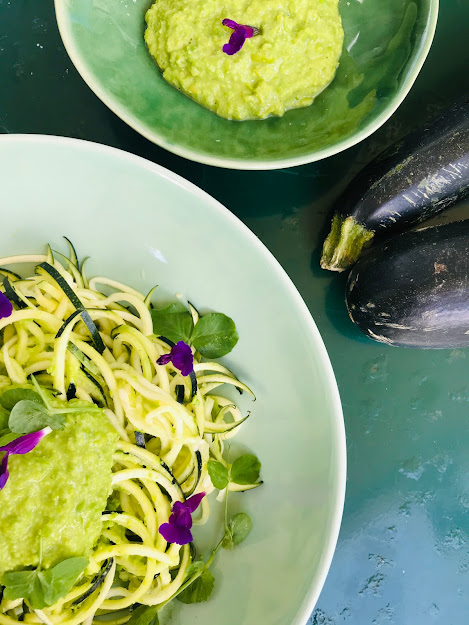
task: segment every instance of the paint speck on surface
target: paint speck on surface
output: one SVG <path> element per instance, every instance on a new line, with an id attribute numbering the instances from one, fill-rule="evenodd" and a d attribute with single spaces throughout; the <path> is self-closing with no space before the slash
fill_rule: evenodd
<path id="1" fill-rule="evenodd" d="M 433 602 L 429 608 L 428 607 L 427 614 L 430 616 L 435 617 L 439 615 L 440 611 L 439 607 L 434 603 Z"/>
<path id="2" fill-rule="evenodd" d="M 450 364 L 466 358 L 466 353 L 464 350 L 460 349 L 453 349 L 447 358 L 447 362 Z"/>
<path id="3" fill-rule="evenodd" d="M 366 363 L 363 368 L 363 381 L 368 384 L 370 383 L 381 382 L 385 381 L 389 375 L 388 368 L 388 364 L 389 360 L 387 356 L 381 356 Z"/>
<path id="4" fill-rule="evenodd" d="M 394 623 L 394 609 L 389 602 L 387 605 L 379 610 L 377 616 L 372 621 L 372 625 L 389 625 Z"/>
<path id="5" fill-rule="evenodd" d="M 385 578 L 381 573 L 375 573 L 367 579 L 363 587 L 359 592 L 360 595 L 370 594 L 375 595 L 380 595 L 380 588 Z"/>
<path id="6" fill-rule="evenodd" d="M 316 609 L 313 613 L 312 618 L 308 621 L 308 625 L 335 625 L 334 620 L 330 617 L 325 614 L 321 609 Z"/>
<path id="7" fill-rule="evenodd" d="M 399 469 L 399 473 L 403 474 L 406 478 L 418 481 L 421 477 L 424 471 L 424 466 L 419 458 L 413 457 L 403 462 Z"/>
<path id="8" fill-rule="evenodd" d="M 469 391 L 468 387 L 465 386 L 459 390 L 452 392 L 449 393 L 448 396 L 450 400 L 460 403 L 469 403 Z"/>

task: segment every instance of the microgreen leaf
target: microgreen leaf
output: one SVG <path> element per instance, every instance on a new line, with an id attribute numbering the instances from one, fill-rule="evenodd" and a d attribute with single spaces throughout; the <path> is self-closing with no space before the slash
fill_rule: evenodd
<path id="1" fill-rule="evenodd" d="M 9 413 L 0 403 L 0 431 L 7 428 L 8 426 Z"/>
<path id="2" fill-rule="evenodd" d="M 206 568 L 203 569 L 199 576 L 183 591 L 176 596 L 178 600 L 186 604 L 196 603 L 206 601 L 208 600 L 213 590 L 215 580 L 211 572 Z"/>
<path id="3" fill-rule="evenodd" d="M 12 432 L 8 432 L 0 437 L 0 447 L 6 446 L 7 445 L 21 436 L 21 434 L 17 434 Z"/>
<path id="4" fill-rule="evenodd" d="M 227 550 L 232 550 L 234 546 L 232 530 L 230 526 L 228 524 L 228 527 L 226 527 L 224 536 L 222 542 L 222 547 Z"/>
<path id="5" fill-rule="evenodd" d="M 4 595 L 7 600 L 26 599 L 33 609 L 41 609 L 52 605 L 68 593 L 88 564 L 88 559 L 79 557 L 66 559 L 51 569 L 45 571 L 31 570 L 8 572 L 3 575 L 2 583 L 5 587 Z"/>
<path id="6" fill-rule="evenodd" d="M 89 562 L 88 558 L 79 557 L 75 557 L 64 560 L 52 568 L 39 573 L 44 593 L 44 599 L 46 606 L 50 606 L 56 603 L 59 599 L 67 594 L 73 586 L 82 572 L 85 570 Z"/>
<path id="7" fill-rule="evenodd" d="M 18 402 L 25 400 L 32 401 L 38 404 L 42 405 L 43 403 L 40 397 L 36 392 L 31 389 L 25 388 L 11 388 L 3 392 L 0 396 L 0 403 L 2 407 L 9 411 L 11 411 Z"/>
<path id="8" fill-rule="evenodd" d="M 9 425 L 10 430 L 15 433 L 27 434 L 38 431 L 48 426 L 52 429 L 63 429 L 65 421 L 63 416 L 59 414 L 55 414 L 51 412 L 44 406 L 30 400 L 22 400 L 15 404 L 10 414 Z"/>
<path id="9" fill-rule="evenodd" d="M 238 545 L 246 539 L 250 532 L 252 528 L 252 522 L 249 516 L 245 513 L 239 513 L 234 515 L 229 524 L 232 534 L 233 541 L 234 545 Z"/>
<path id="10" fill-rule="evenodd" d="M 38 572 L 35 570 L 27 570 L 23 571 L 9 572 L 3 574 L 2 583 L 5 587 L 4 594 L 5 599 L 9 600 L 24 599 L 29 600 L 31 604 L 39 605 L 45 607 L 43 601 L 42 586 L 38 577 Z"/>
<path id="11" fill-rule="evenodd" d="M 158 336 L 163 336 L 176 343 L 181 340 L 187 343 L 189 342 L 193 327 L 193 322 L 191 314 L 182 303 L 177 302 L 160 309 L 152 309 L 150 312 L 152 318 L 154 333 Z"/>
<path id="12" fill-rule="evenodd" d="M 205 567 L 205 563 L 201 560 L 198 560 L 191 563 L 186 570 L 186 580 L 193 576 L 196 573 L 200 571 Z"/>
<path id="13" fill-rule="evenodd" d="M 127 625 L 158 625 L 159 623 L 158 612 L 159 606 L 149 606 L 141 605 L 133 611 L 130 619 L 127 623 Z"/>
<path id="14" fill-rule="evenodd" d="M 197 323 L 192 334 L 192 343 L 196 350 L 203 356 L 210 359 L 219 358 L 230 352 L 236 344 L 239 338 L 236 329 L 234 321 L 229 317 L 221 313 L 212 312 L 202 316 Z"/>
<path id="15" fill-rule="evenodd" d="M 208 463 L 208 472 L 214 487 L 220 490 L 224 489 L 228 484 L 229 480 L 229 476 L 228 471 L 224 465 L 218 461 L 210 460 Z"/>
<path id="16" fill-rule="evenodd" d="M 238 513 L 228 522 L 222 544 L 224 549 L 231 550 L 235 546 L 239 544 L 245 540 L 249 534 L 252 528 L 252 522 L 249 516 L 245 513 Z"/>
<path id="17" fill-rule="evenodd" d="M 251 454 L 245 454 L 236 459 L 231 467 L 230 476 L 231 481 L 241 485 L 248 484 L 253 484 L 257 482 L 260 474 L 261 464 L 257 458 L 257 457 Z"/>

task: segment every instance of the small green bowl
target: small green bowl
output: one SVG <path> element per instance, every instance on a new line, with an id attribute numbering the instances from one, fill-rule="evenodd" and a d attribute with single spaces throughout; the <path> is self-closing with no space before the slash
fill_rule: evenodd
<path id="1" fill-rule="evenodd" d="M 239 122 L 225 120 L 205 109 L 165 82 L 144 43 L 144 15 L 153 0 L 124 1 L 106 0 L 55 0 L 57 20 L 63 41 L 72 61 L 88 85 L 114 113 L 145 137 L 164 148 L 188 159 L 222 167 L 242 169 L 276 169 L 317 161 L 349 148 L 374 132 L 389 118 L 406 96 L 423 64 L 432 42 L 438 16 L 438 0 L 339 0 L 345 34 L 344 48 L 337 74 L 333 82 L 310 107 L 289 111 L 281 118 Z"/>

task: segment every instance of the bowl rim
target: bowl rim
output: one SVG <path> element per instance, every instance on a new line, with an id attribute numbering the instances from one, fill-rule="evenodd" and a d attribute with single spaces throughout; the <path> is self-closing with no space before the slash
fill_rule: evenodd
<path id="1" fill-rule="evenodd" d="M 124 163 L 133 164 L 169 181 L 197 197 L 221 215 L 229 224 L 230 228 L 234 229 L 252 245 L 257 249 L 260 255 L 276 274 L 294 303 L 305 325 L 311 333 L 324 374 L 331 406 L 332 434 L 337 452 L 336 456 L 337 476 L 335 497 L 332 503 L 332 518 L 328 540 L 324 546 L 316 572 L 316 583 L 312 583 L 291 624 L 292 625 L 305 625 L 314 608 L 327 576 L 336 546 L 342 519 L 346 484 L 346 438 L 342 407 L 338 388 L 331 362 L 321 335 L 311 314 L 298 290 L 286 272 L 271 252 L 249 228 L 220 202 L 188 180 L 153 162 L 131 153 L 109 146 L 81 139 L 48 135 L 9 134 L 0 136 L 0 146 L 16 143 L 49 145 L 77 150 L 92 151 L 102 156 L 120 159 Z"/>
<path id="2" fill-rule="evenodd" d="M 312 163 L 335 155 L 357 144 L 378 130 L 393 114 L 404 100 L 414 83 L 428 55 L 435 33 L 439 10 L 439 0 L 430 0 L 429 16 L 423 36 L 419 52 L 399 91 L 380 114 L 369 124 L 357 133 L 333 145 L 308 155 L 287 158 L 251 160 L 226 158 L 208 155 L 173 143 L 167 140 L 159 133 L 148 129 L 137 117 L 130 113 L 121 105 L 102 87 L 82 60 L 72 36 L 66 8 L 66 0 L 54 0 L 57 23 L 64 46 L 72 62 L 84 81 L 109 109 L 138 133 L 153 143 L 179 156 L 195 162 L 228 169 L 249 170 L 265 170 L 280 169 Z"/>
<path id="3" fill-rule="evenodd" d="M 280 169 L 302 165 L 318 161 L 339 153 L 357 144 L 375 132 L 390 118 L 404 100 L 414 83 L 427 57 L 434 38 L 439 12 L 439 0 L 430 0 L 429 18 L 423 35 L 421 48 L 399 91 L 382 112 L 370 124 L 354 135 L 328 147 L 311 154 L 288 158 L 252 160 L 226 158 L 207 155 L 172 143 L 159 133 L 148 129 L 137 117 L 131 114 L 106 91 L 95 78 L 82 60 L 73 39 L 67 17 L 66 0 L 54 0 L 57 23 L 63 44 L 73 64 L 84 81 L 109 109 L 138 133 L 153 143 L 179 156 L 195 162 L 228 169 L 249 170 L 267 170 Z"/>

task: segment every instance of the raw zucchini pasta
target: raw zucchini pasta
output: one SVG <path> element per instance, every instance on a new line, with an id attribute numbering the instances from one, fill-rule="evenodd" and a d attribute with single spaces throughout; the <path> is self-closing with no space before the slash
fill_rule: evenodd
<path id="1" fill-rule="evenodd" d="M 175 346 L 167 337 L 154 334 L 150 298 L 130 287 L 105 277 L 87 278 L 71 244 L 69 258 L 49 250 L 46 255 L 24 255 L 0 259 L 2 291 L 13 305 L 13 312 L 0 320 L 3 338 L 0 344 L 0 388 L 40 388 L 62 406 L 90 406 L 112 425 L 116 441 L 112 457 L 112 490 L 102 517 L 101 533 L 89 556 L 89 563 L 66 594 L 51 605 L 36 610 L 26 598 L 10 599 L 3 593 L 0 561 L 0 625 L 14 625 L 18 622 L 52 625 L 77 625 L 103 621 L 117 625 L 128 622 L 136 605 L 164 606 L 187 584 L 188 569 L 195 558 L 192 543 L 180 544 L 166 540 L 158 528 L 168 523 L 177 502 L 183 503 L 200 494 L 200 506 L 193 523 L 205 523 L 210 515 L 210 506 L 207 496 L 214 488 L 208 469 L 211 460 L 230 470 L 224 455 L 225 441 L 236 434 L 241 423 L 247 418 L 233 402 L 217 391 L 224 384 L 252 393 L 229 369 L 216 362 L 207 362 L 191 347 L 192 370 L 185 376 L 170 355 Z M 7 267 L 36 265 L 35 273 L 22 278 Z M 226 491 L 250 490 L 261 482 L 249 483 L 228 483 Z M 198 324 L 199 313 L 191 306 L 192 324 Z"/>

